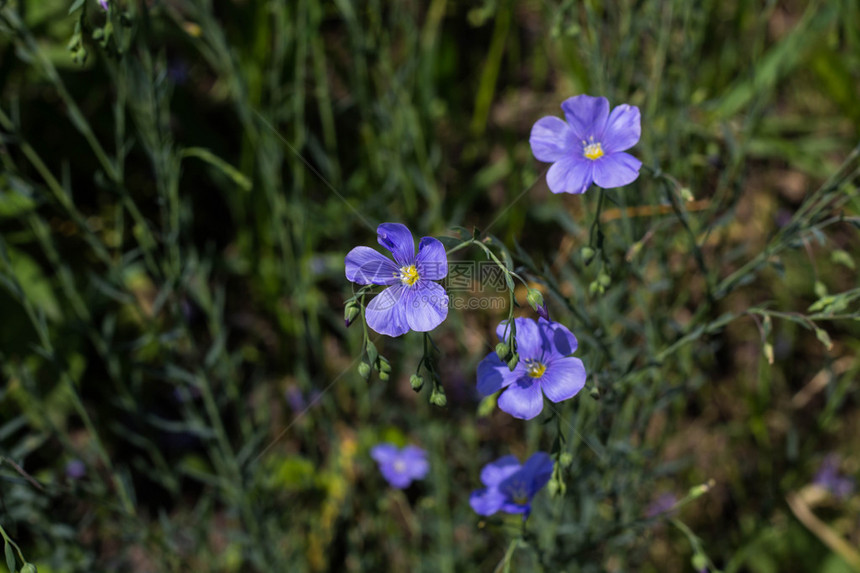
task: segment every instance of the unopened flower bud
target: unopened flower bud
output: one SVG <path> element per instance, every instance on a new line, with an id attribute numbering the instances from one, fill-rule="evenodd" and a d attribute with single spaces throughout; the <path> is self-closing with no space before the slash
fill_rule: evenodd
<path id="1" fill-rule="evenodd" d="M 573 462 L 573 457 L 571 453 L 567 452 L 562 452 L 559 457 L 559 465 L 563 467 L 568 467 Z"/>
<path id="2" fill-rule="evenodd" d="M 389 379 L 389 372 L 381 370 L 378 375 L 380 380 L 383 381 L 388 381 Z"/>
<path id="3" fill-rule="evenodd" d="M 708 482 L 693 487 L 689 490 L 689 494 L 692 498 L 696 498 L 708 492 L 715 484 L 714 480 L 710 479 Z"/>
<path id="4" fill-rule="evenodd" d="M 510 353 L 510 349 L 508 345 L 503 342 L 499 342 L 495 347 L 495 352 L 498 357 L 503 361 L 507 358 Z"/>
<path id="5" fill-rule="evenodd" d="M 389 361 L 385 357 L 379 356 L 378 369 L 380 373 L 384 372 L 387 373 L 391 372 L 391 366 Z"/>
<path id="6" fill-rule="evenodd" d="M 20 573 L 37 573 L 37 569 L 33 564 L 29 563 L 25 563 L 22 568 L 21 567 Z"/>
<path id="7" fill-rule="evenodd" d="M 707 557 L 703 554 L 698 552 L 692 557 L 691 562 L 695 570 L 699 572 L 707 571 L 707 563 L 708 565 Z"/>
<path id="8" fill-rule="evenodd" d="M 594 281 L 589 284 L 589 293 L 592 295 L 602 295 L 605 291 L 605 287 L 598 282 L 598 281 Z"/>
<path id="9" fill-rule="evenodd" d="M 581 248 L 580 252 L 584 262 L 587 266 L 591 262 L 596 254 L 595 250 L 588 246 L 585 246 Z"/>
<path id="10" fill-rule="evenodd" d="M 410 384 L 412 388 L 415 392 L 419 392 L 423 387 L 424 383 L 424 379 L 420 375 L 414 374 L 410 378 Z"/>
<path id="11" fill-rule="evenodd" d="M 360 362 L 358 369 L 360 376 L 366 380 L 370 377 L 371 368 L 369 364 L 365 362 Z"/>
<path id="12" fill-rule="evenodd" d="M 558 481 L 555 479 L 551 479 L 547 484 L 547 488 L 548 492 L 551 497 L 555 497 L 559 491 L 560 487 Z"/>
<path id="13" fill-rule="evenodd" d="M 437 386 L 433 390 L 430 397 L 430 402 L 435 405 L 440 407 L 444 407 L 447 403 L 447 399 L 443 389 Z"/>
<path id="14" fill-rule="evenodd" d="M 592 388 L 589 393 L 592 398 L 596 400 L 600 400 L 600 394 L 597 388 Z"/>
<path id="15" fill-rule="evenodd" d="M 527 292 L 527 302 L 531 305 L 533 309 L 537 310 L 537 307 L 544 304 L 543 295 L 539 290 L 533 288 L 529 288 Z"/>
<path id="16" fill-rule="evenodd" d="M 346 304 L 344 311 L 344 316 L 345 326 L 348 327 L 352 324 L 356 317 L 360 314 L 360 310 L 359 306 L 353 301 Z"/>
<path id="17" fill-rule="evenodd" d="M 515 352 L 507 362 L 508 367 L 512 372 L 517 365 L 519 361 L 519 356 Z"/>
<path id="18" fill-rule="evenodd" d="M 611 284 L 611 277 L 606 273 L 605 272 L 601 272 L 598 276 L 597 280 L 598 280 L 599 284 L 604 287 L 609 287 Z"/>

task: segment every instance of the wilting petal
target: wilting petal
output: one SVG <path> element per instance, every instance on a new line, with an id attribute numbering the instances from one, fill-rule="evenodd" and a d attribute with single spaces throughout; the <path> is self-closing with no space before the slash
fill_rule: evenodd
<path id="1" fill-rule="evenodd" d="M 484 516 L 489 516 L 498 512 L 505 503 L 507 498 L 495 488 L 488 488 L 483 490 L 474 490 L 470 496 L 470 505 L 477 514 Z"/>
<path id="2" fill-rule="evenodd" d="M 365 285 L 371 284 L 382 285 L 391 285 L 400 281 L 400 274 L 399 269 L 393 261 L 371 248 L 363 246 L 353 248 L 345 257 L 346 277 L 349 281 Z"/>
<path id="3" fill-rule="evenodd" d="M 568 193 L 579 194 L 585 192 L 593 181 L 592 172 L 595 162 L 584 157 L 574 155 L 566 157 L 553 164 L 547 172 L 547 182 L 550 189 L 554 193 Z"/>
<path id="4" fill-rule="evenodd" d="M 427 332 L 432 330 L 444 321 L 448 312 L 448 296 L 442 286 L 436 283 L 421 279 L 410 287 L 405 287 L 404 300 L 404 306 L 405 316 L 408 327 L 417 332 Z"/>
<path id="5" fill-rule="evenodd" d="M 413 236 L 409 230 L 405 225 L 397 223 L 384 223 L 379 225 L 377 229 L 378 237 L 378 243 L 390 251 L 393 255 L 398 267 L 406 266 L 414 264 L 415 256 L 415 249 Z"/>
<path id="6" fill-rule="evenodd" d="M 482 397 L 491 395 L 514 382 L 519 377 L 519 373 L 510 371 L 505 363 L 504 364 L 493 351 L 482 360 L 477 369 L 477 391 Z"/>
<path id="7" fill-rule="evenodd" d="M 487 487 L 494 487 L 501 483 L 520 469 L 521 464 L 517 458 L 512 455 L 508 455 L 489 463 L 481 470 L 480 479 Z"/>
<path id="8" fill-rule="evenodd" d="M 540 379 L 541 388 L 549 400 L 553 402 L 558 402 L 569 399 L 582 390 L 586 381 L 586 371 L 581 360 L 573 357 L 555 358 L 548 364 L 545 372 Z"/>
<path id="9" fill-rule="evenodd" d="M 561 106 L 566 118 L 572 129 L 578 142 L 587 141 L 591 137 L 597 137 L 603 133 L 609 114 L 609 101 L 603 97 L 596 97 L 585 95 L 580 95 L 569 98 L 563 102 Z"/>
<path id="10" fill-rule="evenodd" d="M 536 159 L 545 162 L 555 162 L 568 155 L 576 145 L 576 136 L 569 124 L 557 117 L 550 116 L 539 119 L 533 126 L 529 141 L 533 153 Z"/>
<path id="11" fill-rule="evenodd" d="M 406 318 L 404 299 L 404 291 L 407 287 L 400 285 L 395 285 L 386 289 L 376 296 L 367 306 L 365 315 L 367 324 L 371 329 L 378 333 L 394 337 L 399 336 L 407 332 L 409 328 Z"/>
<path id="12" fill-rule="evenodd" d="M 381 464 L 389 463 L 394 460 L 398 453 L 397 447 L 389 443 L 384 443 L 374 446 L 370 451 L 371 458 Z"/>
<path id="13" fill-rule="evenodd" d="M 599 186 L 603 188 L 612 188 L 624 186 L 634 181 L 638 176 L 642 162 L 629 154 L 623 152 L 619 152 L 604 156 L 594 162 L 594 182 Z"/>
<path id="14" fill-rule="evenodd" d="M 440 280 L 446 277 L 448 273 L 448 265 L 446 252 L 444 247 L 440 241 L 431 237 L 425 237 L 420 240 L 418 253 L 416 259 L 416 267 L 418 274 L 421 279 L 434 280 Z"/>
<path id="15" fill-rule="evenodd" d="M 550 345 L 554 348 L 555 354 L 562 356 L 567 356 L 573 353 L 577 349 L 578 343 L 576 338 L 568 328 L 559 323 L 547 320 L 539 320 L 539 327 Z"/>
<path id="16" fill-rule="evenodd" d="M 640 111 L 638 107 L 623 104 L 614 108 L 610 115 L 604 132 L 600 139 L 604 153 L 609 154 L 624 151 L 635 145 L 639 141 L 641 134 L 641 126 Z"/>
<path id="17" fill-rule="evenodd" d="M 533 497 L 550 479 L 552 475 L 554 464 L 550 456 L 544 452 L 536 452 L 524 463 L 521 474 L 523 478 L 529 485 L 529 498 Z"/>
<path id="18" fill-rule="evenodd" d="M 540 413 L 543 407 L 543 396 L 540 390 L 540 385 L 533 379 L 526 375 L 503 391 L 498 400 L 498 406 L 504 411 L 517 418 L 524 419 L 532 419 Z"/>

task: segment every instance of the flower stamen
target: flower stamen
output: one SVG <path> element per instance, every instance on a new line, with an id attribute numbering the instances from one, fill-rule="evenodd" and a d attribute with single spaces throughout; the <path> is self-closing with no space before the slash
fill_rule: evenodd
<path id="1" fill-rule="evenodd" d="M 529 376 L 533 378 L 541 378 L 544 374 L 546 370 L 546 365 L 545 365 L 539 361 L 532 359 L 528 359 L 525 361 L 526 371 Z"/>
<path id="2" fill-rule="evenodd" d="M 415 265 L 408 265 L 410 266 L 405 266 L 400 269 L 400 279 L 402 283 L 407 286 L 411 286 L 415 284 L 420 278 Z"/>
<path id="3" fill-rule="evenodd" d="M 594 142 L 584 146 L 583 152 L 583 156 L 591 160 L 596 160 L 605 155 L 600 142 Z"/>

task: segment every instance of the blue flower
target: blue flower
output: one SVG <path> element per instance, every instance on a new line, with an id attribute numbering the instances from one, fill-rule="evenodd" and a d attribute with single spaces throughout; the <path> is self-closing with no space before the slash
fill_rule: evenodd
<path id="1" fill-rule="evenodd" d="M 546 485 L 550 479 L 553 471 L 553 463 L 549 455 L 543 452 L 536 452 L 522 466 L 515 456 L 509 455 L 488 464 L 481 471 L 481 480 L 487 488 L 473 491 L 470 497 L 470 505 L 477 514 L 487 517 L 501 511 L 512 514 L 523 514 L 526 518 L 531 510 L 531 501 L 538 491 Z"/>
<path id="2" fill-rule="evenodd" d="M 847 499 L 854 492 L 855 483 L 853 479 L 840 474 L 839 469 L 839 456 L 836 454 L 829 454 L 824 460 L 819 470 L 813 479 L 813 483 L 827 490 L 840 499 Z"/>
<path id="3" fill-rule="evenodd" d="M 396 488 L 403 489 L 409 486 L 413 480 L 423 479 L 429 471 L 429 464 L 427 460 L 425 451 L 415 446 L 407 446 L 400 450 L 394 445 L 389 443 L 383 443 L 372 447 L 370 456 L 376 461 L 383 476 L 390 485 Z"/>
<path id="4" fill-rule="evenodd" d="M 366 306 L 366 324 L 376 332 L 390 336 L 399 336 L 411 330 L 425 332 L 432 330 L 444 321 L 447 315 L 449 299 L 442 286 L 432 281 L 444 279 L 448 272 L 446 252 L 441 242 L 433 237 L 422 237 L 416 256 L 413 236 L 406 226 L 396 223 L 382 223 L 377 230 L 379 243 L 394 255 L 394 262 L 373 249 L 361 246 L 352 249 L 345 258 L 346 278 L 357 284 L 389 285 Z"/>
<path id="5" fill-rule="evenodd" d="M 526 318 L 515 318 L 516 342 L 519 361 L 512 371 L 495 353 L 488 354 L 478 367 L 477 373 L 478 377 L 477 390 L 481 396 L 487 396 L 504 389 L 498 400 L 499 408 L 517 418 L 532 419 L 542 411 L 544 394 L 551 402 L 559 402 L 573 397 L 585 386 L 586 373 L 581 359 L 570 356 L 577 348 L 577 341 L 573 334 L 563 325 L 541 318 L 537 322 Z M 497 327 L 497 335 L 503 342 L 506 338 L 508 326 L 506 320 Z"/>
<path id="6" fill-rule="evenodd" d="M 625 104 L 618 106 L 610 113 L 608 99 L 601 97 L 582 95 L 566 99 L 561 105 L 566 121 L 554 116 L 541 118 L 533 126 L 530 137 L 530 144 L 534 155 L 538 160 L 554 164 L 547 171 L 547 183 L 553 193 L 584 193 L 593 182 L 603 188 L 614 188 L 629 184 L 638 177 L 641 161 L 624 152 L 639 141 L 641 132 L 639 108 Z"/>

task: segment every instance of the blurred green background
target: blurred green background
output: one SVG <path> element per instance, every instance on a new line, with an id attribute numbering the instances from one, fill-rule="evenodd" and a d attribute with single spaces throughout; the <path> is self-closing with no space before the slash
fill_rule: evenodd
<path id="1" fill-rule="evenodd" d="M 712 569 L 759 572 L 860 570 L 860 498 L 811 485 L 827 455 L 835 453 L 840 476 L 860 473 L 858 410 L 858 136 L 860 132 L 860 8 L 856 1 L 590 1 L 110 0 L 108 13 L 94 0 L 0 0 L 0 161 L 0 526 L 18 546 L 12 566 L 32 561 L 40 571 L 488 571 L 693 571 L 692 555 L 706 553 Z M 505 310 L 452 311 L 435 335 L 448 406 L 438 409 L 407 383 L 422 353 L 421 335 L 374 339 L 394 367 L 389 381 L 359 377 L 360 328 L 343 326 L 344 255 L 356 245 L 375 245 L 375 227 L 385 221 L 403 222 L 418 236 L 456 235 L 451 226 L 477 227 L 543 291 L 553 318 L 575 331 L 590 378 L 585 392 L 560 406 L 565 451 L 572 455 L 565 496 L 538 495 L 524 545 L 508 549 L 521 533 L 518 518 L 478 518 L 467 503 L 483 465 L 503 455 L 550 451 L 558 428 L 478 407 L 474 368 L 496 342 L 493 333 Z M 580 92 L 641 108 L 642 140 L 631 152 L 645 163 L 636 183 L 609 192 L 598 216 L 596 188 L 581 196 L 551 194 L 527 143 L 532 124 Z M 418 444 L 430 453 L 431 475 L 403 492 L 386 486 L 367 451 L 379 441 Z M 649 507 L 664 493 L 678 498 L 711 479 L 714 487 L 666 519 L 648 519 Z M 589 264 L 580 256 L 599 217 L 601 256 Z M 589 293 L 601 272 L 612 279 L 604 294 Z M 482 260 L 481 252 L 460 251 L 458 260 Z M 518 315 L 533 316 L 520 290 Z"/>

